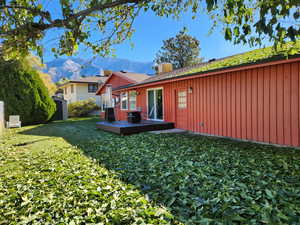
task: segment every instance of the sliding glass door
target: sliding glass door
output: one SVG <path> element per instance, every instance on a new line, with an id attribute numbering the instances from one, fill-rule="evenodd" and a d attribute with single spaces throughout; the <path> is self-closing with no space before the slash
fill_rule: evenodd
<path id="1" fill-rule="evenodd" d="M 162 88 L 159 88 L 155 89 L 151 89 L 147 90 L 147 94 L 148 110 L 148 119 L 157 120 L 163 120 L 163 90 Z"/>

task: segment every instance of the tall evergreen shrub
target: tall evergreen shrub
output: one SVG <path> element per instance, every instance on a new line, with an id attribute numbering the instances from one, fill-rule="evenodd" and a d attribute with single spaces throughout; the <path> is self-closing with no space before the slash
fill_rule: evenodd
<path id="1" fill-rule="evenodd" d="M 39 76 L 38 72 L 34 69 L 29 66 L 25 59 L 21 60 L 14 60 L 6 61 L 0 58 L 0 100 L 3 100 L 5 103 L 5 114 L 7 120 L 9 115 L 20 115 L 22 124 L 26 125 L 33 124 L 44 123 L 50 120 L 56 109 L 55 103 L 49 95 L 48 91 Z"/>

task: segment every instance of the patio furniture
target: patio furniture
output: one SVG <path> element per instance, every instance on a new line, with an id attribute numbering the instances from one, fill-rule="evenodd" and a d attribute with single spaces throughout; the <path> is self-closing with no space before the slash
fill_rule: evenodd
<path id="1" fill-rule="evenodd" d="M 111 122 L 115 121 L 114 108 L 112 107 L 107 107 L 105 110 L 105 121 Z"/>
<path id="2" fill-rule="evenodd" d="M 9 121 L 7 121 L 6 126 L 8 128 L 12 128 L 16 127 L 20 128 L 21 126 L 20 116 L 18 115 L 10 115 L 9 117 Z"/>
<path id="3" fill-rule="evenodd" d="M 131 111 L 133 112 L 128 112 L 127 115 L 127 121 L 130 123 L 137 123 L 141 122 L 141 115 L 139 111 Z"/>

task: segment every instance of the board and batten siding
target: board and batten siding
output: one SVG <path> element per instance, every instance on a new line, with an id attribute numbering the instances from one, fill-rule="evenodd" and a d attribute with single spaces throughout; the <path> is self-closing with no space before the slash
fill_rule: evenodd
<path id="1" fill-rule="evenodd" d="M 105 84 L 105 85 L 101 87 L 101 89 L 98 94 L 99 95 L 105 94 L 106 92 L 106 88 L 108 85 L 112 87 L 112 89 L 122 86 L 123 86 L 135 83 L 133 82 L 128 80 L 123 77 L 116 75 L 113 73 L 108 79 Z M 127 120 L 127 112 L 130 110 L 120 110 L 120 102 L 115 108 L 115 114 L 116 120 Z M 105 113 L 104 112 L 100 112 L 100 118 L 104 118 L 105 117 Z M 120 96 L 120 92 L 118 92 L 117 95 Z"/>
<path id="2" fill-rule="evenodd" d="M 179 81 L 174 80 L 159 84 L 152 84 L 146 87 L 134 88 L 139 94 L 137 97 L 137 106 L 141 108 L 143 118 L 147 118 L 147 88 L 163 87 L 164 105 L 164 121 L 175 123 L 175 127 L 201 133 L 240 139 L 276 144 L 291 146 L 300 146 L 300 60 L 296 61 L 266 65 L 230 71 L 209 76 L 198 76 Z M 177 111 L 176 92 L 183 89 L 187 90 L 187 96 L 188 104 L 184 123 L 177 122 L 182 118 L 176 116 Z M 126 114 L 117 109 L 118 120 L 126 120 Z"/>
<path id="3" fill-rule="evenodd" d="M 176 122 L 176 101 L 174 91 L 181 88 L 192 89 L 192 93 L 188 93 L 187 124 L 175 127 L 197 132 L 227 137 L 277 144 L 295 146 L 300 146 L 300 77 L 300 62 L 294 62 L 292 63 L 280 64 L 251 69 L 244 70 L 182 81 L 172 82 L 164 85 L 165 120 Z"/>

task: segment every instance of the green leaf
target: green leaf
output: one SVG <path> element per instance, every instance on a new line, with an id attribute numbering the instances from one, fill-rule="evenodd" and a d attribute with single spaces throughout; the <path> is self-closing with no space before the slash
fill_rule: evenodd
<path id="1" fill-rule="evenodd" d="M 208 12 L 209 12 L 213 9 L 215 4 L 215 0 L 206 0 L 207 8 Z"/>
<path id="2" fill-rule="evenodd" d="M 225 30 L 225 39 L 228 40 L 232 40 L 232 33 L 231 29 L 227 27 Z"/>

